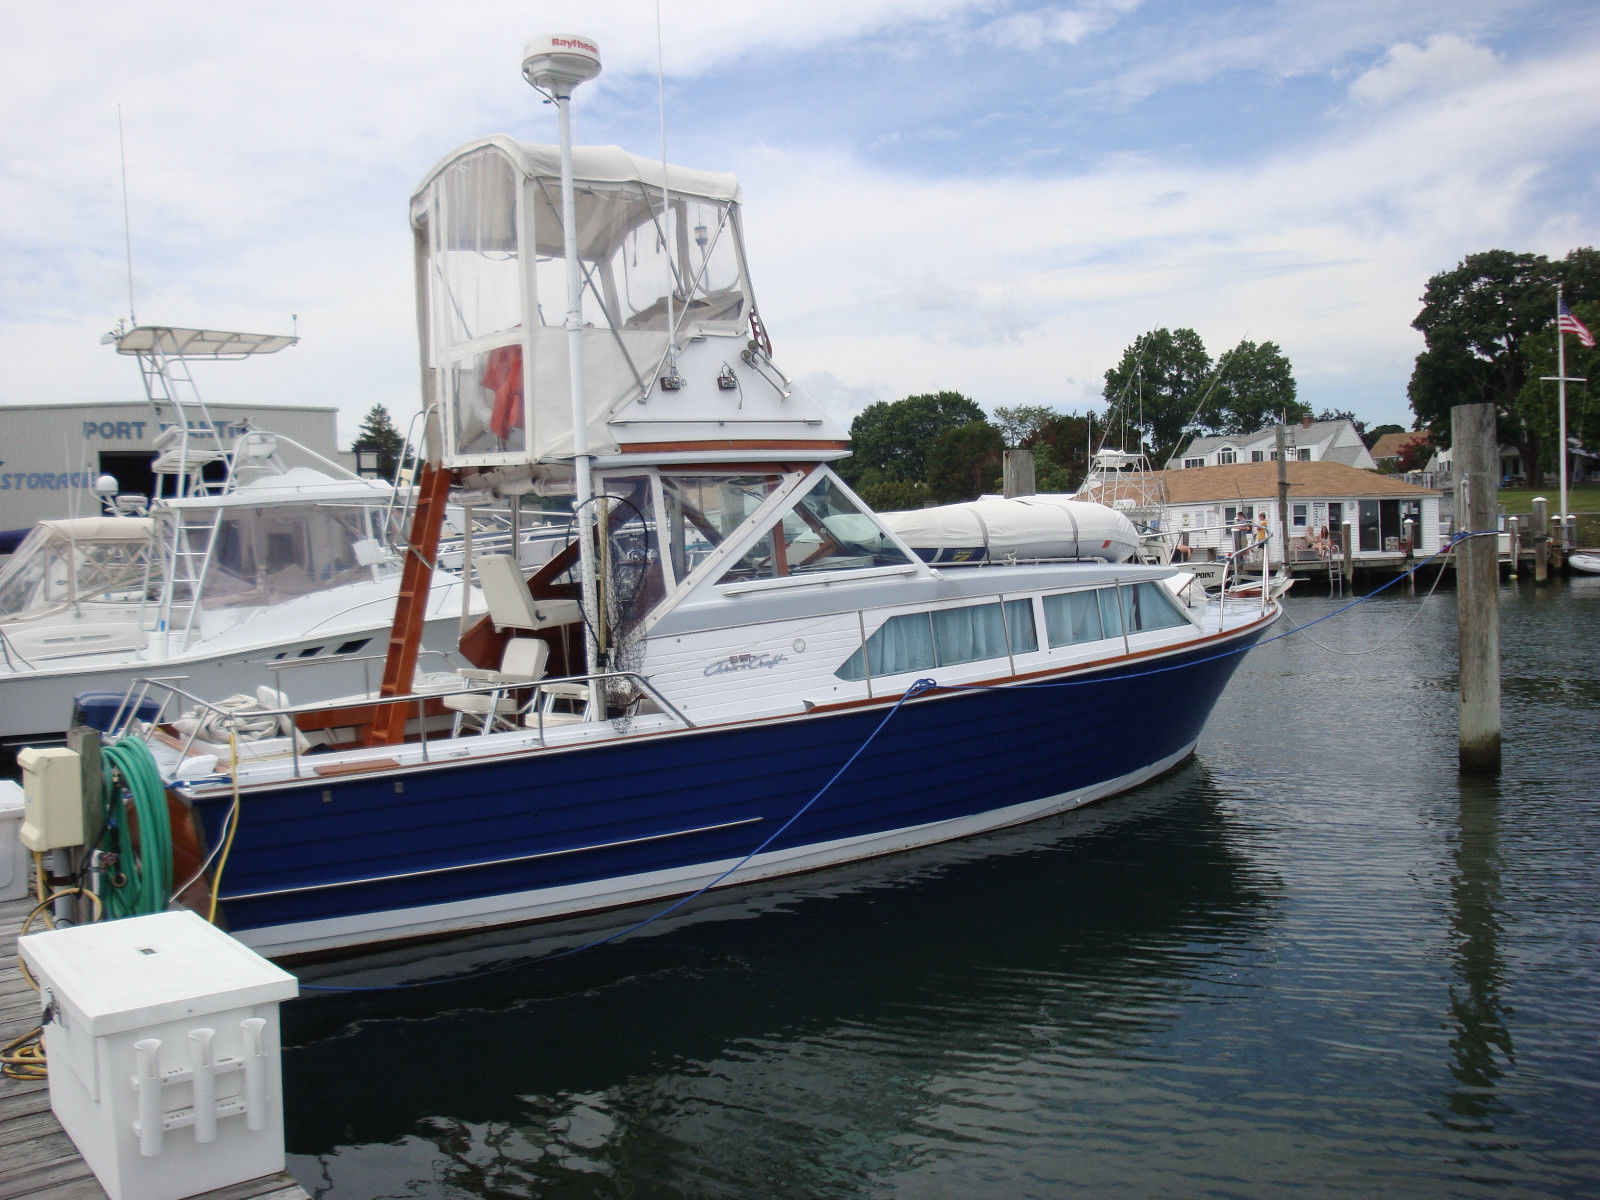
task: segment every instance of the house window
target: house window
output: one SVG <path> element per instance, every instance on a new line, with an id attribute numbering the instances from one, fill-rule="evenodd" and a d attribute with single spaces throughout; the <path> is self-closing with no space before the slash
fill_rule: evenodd
<path id="1" fill-rule="evenodd" d="M 1251 461 L 1258 463 L 1264 461 L 1266 457 L 1264 452 L 1259 450 L 1251 451 Z"/>
<path id="2" fill-rule="evenodd" d="M 1312 452 L 1310 448 L 1299 448 L 1297 454 L 1298 461 L 1311 461 L 1312 457 Z"/>
<path id="3" fill-rule="evenodd" d="M 1227 447 L 1218 451 L 1218 460 L 1220 465 L 1233 465 L 1237 460 L 1237 454 L 1234 448 Z"/>
<path id="4" fill-rule="evenodd" d="M 1187 469 L 1194 468 L 1200 468 L 1204 466 L 1204 458 L 1187 458 L 1183 460 L 1183 468 Z"/>
<path id="5" fill-rule="evenodd" d="M 1308 514 L 1308 505 L 1305 503 L 1297 503 L 1292 506 L 1292 526 L 1296 528 L 1302 528 L 1306 526 Z"/>

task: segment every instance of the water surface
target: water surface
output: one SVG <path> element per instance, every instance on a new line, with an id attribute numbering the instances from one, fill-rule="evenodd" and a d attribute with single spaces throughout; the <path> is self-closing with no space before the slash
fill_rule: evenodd
<path id="1" fill-rule="evenodd" d="M 1137 793 L 1027 828 L 727 898 L 626 942 L 555 962 L 532 962 L 546 935 L 472 952 L 495 973 L 422 991 L 296 1002 L 285 1015 L 289 1169 L 313 1194 L 333 1198 L 555 1196 L 815 1197 L 1078 1196 L 1583 1196 L 1600 1194 L 1600 601 L 1600 579 L 1501 591 L 1505 768 L 1498 782 L 1464 781 L 1457 774 L 1454 596 L 1378 599 L 1248 655 L 1187 766 Z M 1335 611 L 1342 600 L 1294 597 L 1281 631 Z"/>

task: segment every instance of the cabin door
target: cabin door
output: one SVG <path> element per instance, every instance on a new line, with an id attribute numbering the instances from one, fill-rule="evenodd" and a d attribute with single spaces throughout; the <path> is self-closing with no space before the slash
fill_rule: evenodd
<path id="1" fill-rule="evenodd" d="M 1359 502 L 1359 548 L 1363 551 L 1377 551 L 1382 548 L 1381 533 L 1380 506 L 1378 501 L 1364 500 Z"/>

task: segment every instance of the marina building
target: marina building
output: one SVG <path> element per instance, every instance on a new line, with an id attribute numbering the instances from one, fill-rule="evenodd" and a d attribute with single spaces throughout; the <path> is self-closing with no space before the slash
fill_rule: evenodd
<path id="1" fill-rule="evenodd" d="M 0 440 L 0 535 L 19 537 L 40 520 L 93 515 L 101 510 L 101 498 L 94 489 L 101 476 L 113 476 L 118 494 L 149 495 L 154 484 L 151 465 L 158 453 L 157 441 L 176 421 L 171 405 L 163 405 L 160 416 L 147 399 L 121 401 L 48 403 L 8 407 Z M 226 445 L 247 427 L 284 434 L 330 460 L 354 467 L 349 457 L 337 454 L 336 407 L 214 403 L 206 407 L 221 444 Z"/>
<path id="2" fill-rule="evenodd" d="M 1440 549 L 1440 493 L 1394 477 L 1330 461 L 1290 461 L 1285 464 L 1288 482 L 1289 552 L 1294 562 L 1325 556 L 1327 542 L 1338 545 L 1342 526 L 1352 526 L 1351 548 L 1358 565 L 1397 565 L 1409 557 L 1425 557 Z M 1274 548 L 1280 546 L 1279 469 L 1275 461 L 1162 471 L 1161 488 L 1165 498 L 1164 529 L 1186 537 L 1195 558 L 1214 558 L 1259 537 L 1264 528 Z"/>

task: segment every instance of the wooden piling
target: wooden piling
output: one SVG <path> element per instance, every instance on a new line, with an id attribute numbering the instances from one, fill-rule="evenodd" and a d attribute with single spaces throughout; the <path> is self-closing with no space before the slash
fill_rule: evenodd
<path id="1" fill-rule="evenodd" d="M 1280 561 L 1286 571 L 1290 568 L 1290 514 L 1289 501 L 1290 485 L 1287 469 L 1287 427 L 1281 423 L 1276 428 L 1275 441 L 1278 470 L 1277 474 L 1278 500 L 1278 517 L 1280 537 Z"/>
<path id="2" fill-rule="evenodd" d="M 1347 523 L 1341 525 L 1339 533 L 1342 559 L 1342 577 L 1346 585 L 1352 584 L 1354 577 L 1354 566 L 1353 557 L 1354 545 L 1353 526 Z"/>
<path id="3" fill-rule="evenodd" d="M 1003 453 L 1003 476 L 1002 485 L 1003 495 L 1008 498 L 1032 496 L 1036 493 L 1035 459 L 1030 449 L 1007 449 Z"/>
<path id="4" fill-rule="evenodd" d="M 1536 583 L 1547 582 L 1549 575 L 1549 545 L 1548 500 L 1543 497 L 1537 497 L 1532 502 L 1533 539 L 1534 543 L 1534 578 Z"/>
<path id="5" fill-rule="evenodd" d="M 1498 775 L 1501 764 L 1500 680 L 1498 634 L 1498 539 L 1496 530 L 1498 461 L 1494 405 L 1470 404 L 1452 408 L 1452 440 L 1458 470 L 1455 501 L 1458 529 L 1474 535 L 1456 545 L 1457 567 L 1459 716 L 1458 761 L 1462 773 Z"/>

